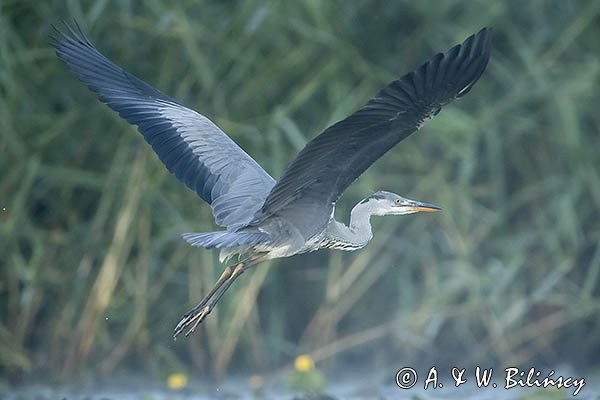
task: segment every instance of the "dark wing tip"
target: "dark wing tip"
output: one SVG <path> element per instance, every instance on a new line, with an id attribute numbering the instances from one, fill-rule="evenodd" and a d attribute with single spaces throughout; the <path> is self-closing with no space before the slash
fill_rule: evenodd
<path id="1" fill-rule="evenodd" d="M 79 23 L 74 18 L 71 26 L 64 18 L 60 18 L 58 24 L 51 24 L 51 32 L 48 36 L 50 44 L 58 50 L 66 43 L 73 42 L 93 47 L 91 43 L 84 33 Z"/>
<path id="2" fill-rule="evenodd" d="M 368 104 L 371 108 L 394 107 L 398 112 L 395 118 L 397 122 L 410 124 L 416 122 L 417 128 L 424 121 L 436 115 L 443 106 L 467 94 L 483 73 L 489 61 L 491 49 L 492 28 L 485 27 L 477 33 L 470 36 L 460 44 L 456 45 L 443 53 L 438 53 L 418 68 L 386 86 Z"/>
<path id="3" fill-rule="evenodd" d="M 492 28 L 488 27 L 484 27 L 477 33 L 470 36 L 461 44 L 455 47 L 460 47 L 459 54 L 464 56 L 457 58 L 456 62 L 458 65 L 455 71 L 457 75 L 448 77 L 456 82 L 458 91 L 456 95 L 457 98 L 461 97 L 470 91 L 474 84 L 481 76 L 486 68 L 489 61 L 492 45 Z"/>
<path id="4" fill-rule="evenodd" d="M 433 109 L 435 114 L 439 108 L 468 93 L 483 73 L 489 61 L 491 50 L 492 29 L 486 26 L 477 33 L 470 36 L 460 44 L 454 46 L 444 53 L 438 53 L 427 62 L 417 69 L 401 78 L 399 84 L 392 83 L 392 86 L 402 86 L 412 98 L 413 104 L 419 103 L 418 98 L 424 104 Z M 420 110 L 428 115 L 430 110 Z"/>

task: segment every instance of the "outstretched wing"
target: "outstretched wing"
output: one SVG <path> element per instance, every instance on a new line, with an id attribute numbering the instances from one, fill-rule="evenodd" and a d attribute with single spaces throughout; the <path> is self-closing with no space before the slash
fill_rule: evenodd
<path id="1" fill-rule="evenodd" d="M 116 65 L 97 51 L 80 29 L 75 30 L 65 23 L 65 33 L 55 29 L 56 36 L 50 38 L 58 56 L 99 98 L 128 122 L 135 125 L 171 173 L 211 205 L 216 223 L 231 229 L 245 225 L 260 208 L 276 181 L 230 138 L 206 117 L 177 103 L 170 98 Z"/>
<path id="2" fill-rule="evenodd" d="M 321 134 L 308 143 L 286 170 L 268 196 L 264 205 L 252 223 L 257 224 L 269 216 L 278 215 L 292 222 L 304 232 L 311 231 L 308 225 L 320 225 L 327 222 L 334 204 L 346 188 L 374 162 L 395 145 L 415 131 L 426 121 L 438 113 L 442 106 L 467 93 L 485 70 L 491 50 L 491 29 L 485 28 L 444 54 L 440 53 L 414 71 L 407 74 L 383 88 L 359 110 L 345 119 L 329 127 Z M 307 211 L 312 216 L 309 222 L 305 217 Z"/>

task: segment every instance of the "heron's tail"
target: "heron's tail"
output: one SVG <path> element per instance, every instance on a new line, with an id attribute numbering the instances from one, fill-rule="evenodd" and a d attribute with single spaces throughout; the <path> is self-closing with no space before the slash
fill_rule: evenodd
<path id="1" fill-rule="evenodd" d="M 208 249 L 215 248 L 223 249 L 237 247 L 248 247 L 257 245 L 269 241 L 269 237 L 266 233 L 252 231 L 246 232 L 216 231 L 218 232 L 211 232 L 189 233 L 182 234 L 182 236 L 190 245 L 198 247 L 203 247 Z"/>

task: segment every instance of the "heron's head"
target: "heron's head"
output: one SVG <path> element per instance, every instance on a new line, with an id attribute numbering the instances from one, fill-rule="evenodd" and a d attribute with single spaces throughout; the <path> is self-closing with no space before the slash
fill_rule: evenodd
<path id="1" fill-rule="evenodd" d="M 379 191 L 360 202 L 363 204 L 368 204 L 372 209 L 374 215 L 402 215 L 420 212 L 434 212 L 440 210 L 440 207 L 431 204 L 404 198 L 394 193 L 383 191 Z"/>

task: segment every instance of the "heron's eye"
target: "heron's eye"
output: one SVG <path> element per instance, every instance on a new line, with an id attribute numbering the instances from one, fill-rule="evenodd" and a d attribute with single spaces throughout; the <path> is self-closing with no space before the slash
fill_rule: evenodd
<path id="1" fill-rule="evenodd" d="M 400 204 L 401 202 L 401 200 L 400 199 L 396 199 L 396 204 Z"/>

